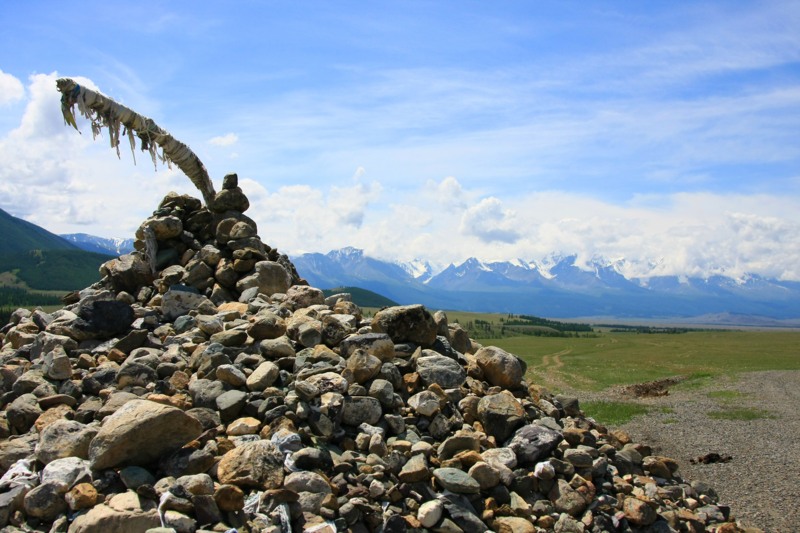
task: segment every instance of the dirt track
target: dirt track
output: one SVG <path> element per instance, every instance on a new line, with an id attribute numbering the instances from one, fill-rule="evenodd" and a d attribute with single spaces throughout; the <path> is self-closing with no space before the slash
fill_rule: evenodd
<path id="1" fill-rule="evenodd" d="M 768 371 L 740 374 L 734 379 L 721 379 L 695 390 L 673 390 L 666 396 L 636 400 L 651 406 L 650 414 L 638 417 L 622 426 L 636 441 L 649 444 L 659 453 L 676 459 L 680 465 L 680 473 L 684 478 L 707 482 L 717 490 L 721 502 L 731 506 L 732 514 L 746 524 L 759 527 L 770 533 L 787 533 L 800 531 L 800 484 L 798 478 L 800 471 L 800 371 Z M 733 408 L 763 410 L 765 416 L 752 420 L 728 420 L 709 417 L 708 413 Z M 710 453 L 733 456 L 729 463 L 691 464 L 691 460 Z M 711 398 L 708 393 L 718 391 L 731 391 L 724 400 Z M 614 393 L 599 396 L 611 399 Z M 590 399 L 586 394 L 578 393 L 579 397 Z"/>

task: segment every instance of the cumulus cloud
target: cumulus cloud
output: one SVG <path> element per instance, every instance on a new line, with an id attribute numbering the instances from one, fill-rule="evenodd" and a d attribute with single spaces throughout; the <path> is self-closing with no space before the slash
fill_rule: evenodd
<path id="1" fill-rule="evenodd" d="M 130 160 L 120 162 L 116 154 L 101 137 L 93 141 L 87 122 L 78 118 L 78 124 L 82 134 L 65 125 L 60 109 L 60 98 L 55 86 L 57 73 L 32 75 L 29 79 L 24 106 L 16 127 L 0 135 L 0 207 L 9 212 L 58 233 L 86 232 L 104 236 L 130 237 L 138 225 L 159 201 L 159 196 L 172 189 L 180 191 L 187 186 L 174 186 L 175 171 L 164 169 L 155 173 L 151 165 L 146 169 L 134 166 Z M 81 84 L 96 89 L 96 85 L 86 78 L 74 78 Z"/>
<path id="2" fill-rule="evenodd" d="M 350 187 L 331 186 L 328 196 L 327 207 L 336 218 L 339 223 L 356 228 L 361 227 L 369 204 L 379 198 L 383 187 L 377 182 L 363 183 L 362 179 L 367 171 L 362 167 L 358 167 L 353 177 L 354 185 Z"/>
<path id="3" fill-rule="evenodd" d="M 521 235 L 516 226 L 517 224 L 515 212 L 508 209 L 504 209 L 501 201 L 494 197 L 482 199 L 477 205 L 469 207 L 464 213 L 461 220 L 460 230 L 461 234 L 474 236 L 485 242 L 499 241 L 505 243 L 515 243 Z"/>
<path id="4" fill-rule="evenodd" d="M 4 72 L 0 68 L 0 105 L 3 105 L 15 102 L 24 98 L 25 92 L 22 82 L 14 76 Z"/>
<path id="5" fill-rule="evenodd" d="M 432 180 L 428 180 L 427 188 L 433 192 L 438 203 L 450 207 L 466 207 L 466 203 L 464 191 L 458 180 L 452 176 L 448 176 L 438 183 Z"/>
<path id="6" fill-rule="evenodd" d="M 231 146 L 238 142 L 238 136 L 234 133 L 231 132 L 221 136 L 216 136 L 210 139 L 208 143 L 213 145 L 222 147 Z"/>

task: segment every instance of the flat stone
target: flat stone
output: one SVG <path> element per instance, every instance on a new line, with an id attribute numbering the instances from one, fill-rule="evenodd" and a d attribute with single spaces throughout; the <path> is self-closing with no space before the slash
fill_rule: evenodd
<path id="1" fill-rule="evenodd" d="M 529 424 L 517 430 L 506 446 L 514 451 L 520 464 L 534 464 L 541 458 L 550 453 L 558 444 L 561 440 L 561 433 L 535 424 Z"/>
<path id="2" fill-rule="evenodd" d="M 464 471 L 454 468 L 444 467 L 446 468 L 438 468 L 433 471 L 433 476 L 442 487 L 452 492 L 472 494 L 480 492 L 480 485 L 477 481 Z"/>
<path id="3" fill-rule="evenodd" d="M 406 483 L 413 483 L 427 481 L 431 475 L 425 455 L 420 453 L 411 456 L 402 468 L 398 475 L 399 481 Z"/>

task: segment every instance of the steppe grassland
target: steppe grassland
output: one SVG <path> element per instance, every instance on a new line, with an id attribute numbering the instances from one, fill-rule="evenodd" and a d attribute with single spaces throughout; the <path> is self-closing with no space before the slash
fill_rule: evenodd
<path id="1" fill-rule="evenodd" d="M 646 334 L 602 332 L 596 337 L 514 337 L 476 341 L 497 346 L 517 355 L 528 363 L 528 381 L 556 390 L 564 388 L 591 391 L 601 391 L 612 386 L 638 383 L 676 376 L 684 376 L 688 379 L 678 386 L 694 387 L 697 383 L 711 381 L 716 377 L 760 370 L 800 370 L 800 331 L 752 331 L 726 330 L 722 331 L 695 331 L 677 334 Z"/>

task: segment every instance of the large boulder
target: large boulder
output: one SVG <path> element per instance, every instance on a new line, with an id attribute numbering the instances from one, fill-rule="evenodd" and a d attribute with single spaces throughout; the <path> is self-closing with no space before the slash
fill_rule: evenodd
<path id="1" fill-rule="evenodd" d="M 479 366 L 483 372 L 485 379 L 492 385 L 499 386 L 506 389 L 515 389 L 519 387 L 523 378 L 526 368 L 526 364 L 518 357 L 500 348 L 492 346 L 480 348 L 475 354 L 475 357 Z"/>
<path id="2" fill-rule="evenodd" d="M 106 262 L 100 268 L 101 275 L 107 278 L 115 291 L 125 291 L 133 294 L 138 288 L 152 283 L 154 276 L 149 263 L 143 257 L 137 253 L 133 253 L 124 255 Z"/>
<path id="3" fill-rule="evenodd" d="M 255 264 L 255 272 L 248 276 L 241 278 L 236 284 L 236 289 L 241 293 L 250 288 L 257 287 L 259 293 L 267 295 L 272 295 L 276 293 L 284 293 L 292 286 L 292 278 L 290 274 L 282 264 L 272 261 L 260 261 Z"/>
<path id="4" fill-rule="evenodd" d="M 117 466 L 147 464 L 173 452 L 202 433 L 201 423 L 177 408 L 145 400 L 130 401 L 104 420 L 101 428 L 89 445 L 89 459 L 93 469 L 100 470 Z"/>
<path id="5" fill-rule="evenodd" d="M 436 341 L 437 331 L 437 325 L 432 315 L 421 305 L 410 305 L 406 306 L 397 306 L 384 309 L 376 313 L 371 324 L 373 332 L 388 334 L 395 343 L 413 342 L 425 347 L 431 346 Z"/>

